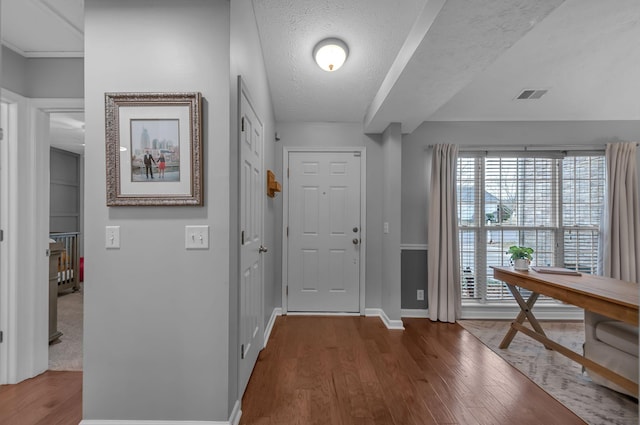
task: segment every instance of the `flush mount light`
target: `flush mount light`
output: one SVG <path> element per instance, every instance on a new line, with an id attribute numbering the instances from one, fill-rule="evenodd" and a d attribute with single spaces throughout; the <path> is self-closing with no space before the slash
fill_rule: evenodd
<path id="1" fill-rule="evenodd" d="M 315 47 L 313 51 L 313 56 L 316 62 L 323 70 L 331 72 L 340 68 L 345 61 L 348 55 L 348 47 L 342 40 L 335 38 L 328 38 L 319 42 Z"/>

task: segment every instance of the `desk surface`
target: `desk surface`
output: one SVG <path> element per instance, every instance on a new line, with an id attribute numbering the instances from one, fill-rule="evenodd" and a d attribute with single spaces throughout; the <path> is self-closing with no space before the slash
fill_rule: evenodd
<path id="1" fill-rule="evenodd" d="M 580 276 L 544 273 L 539 273 L 533 270 L 525 271 L 517 271 L 510 267 L 500 267 L 494 266 L 494 277 L 511 285 L 515 285 L 583 308 L 619 320 L 638 325 L 639 284 L 632 282 L 628 282 L 606 277 L 584 274 Z"/>

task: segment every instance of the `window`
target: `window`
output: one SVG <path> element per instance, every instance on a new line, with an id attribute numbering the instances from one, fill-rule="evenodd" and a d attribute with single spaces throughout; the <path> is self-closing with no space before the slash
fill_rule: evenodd
<path id="1" fill-rule="evenodd" d="M 510 259 L 506 252 L 511 245 L 529 246 L 534 249 L 534 265 L 561 266 L 589 273 L 596 272 L 600 220 L 604 197 L 605 163 L 603 153 L 570 155 L 555 152 L 534 154 L 525 152 L 520 155 L 463 156 L 458 159 L 457 190 L 462 299 L 486 302 L 513 301 L 513 297 L 503 282 L 493 279 L 490 266 L 510 266 Z"/>

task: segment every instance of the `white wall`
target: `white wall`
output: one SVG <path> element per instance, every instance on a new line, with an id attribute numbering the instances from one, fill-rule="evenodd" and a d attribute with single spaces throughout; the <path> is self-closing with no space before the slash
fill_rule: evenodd
<path id="1" fill-rule="evenodd" d="M 383 233 L 382 242 L 382 307 L 387 316 L 392 320 L 400 320 L 401 316 L 401 253 L 400 249 L 401 239 L 401 169 L 402 147 L 401 125 L 397 123 L 391 123 L 382 135 L 383 159 L 383 174 L 384 178 L 383 189 L 383 232 L 385 223 L 388 223 L 388 233 Z"/>
<path id="2" fill-rule="evenodd" d="M 226 421 L 229 416 L 229 308 L 230 144 L 229 34 L 230 4 L 225 0 L 110 0 L 85 0 L 85 106 L 86 112 L 85 201 L 85 305 L 83 415 L 85 419 Z M 199 91 L 203 97 L 204 207 L 105 207 L 105 147 L 104 92 L 151 92 Z M 184 225 L 210 225 L 210 250 L 186 251 L 184 245 Z M 121 226 L 121 249 L 106 251 L 105 246 L 105 225 Z"/>
<path id="3" fill-rule="evenodd" d="M 430 167 L 430 158 L 425 146 L 441 143 L 454 143 L 462 147 L 477 146 L 505 146 L 506 148 L 526 145 L 563 146 L 570 145 L 601 146 L 610 141 L 640 141 L 640 121 L 556 121 L 552 122 L 425 122 L 411 134 L 403 136 L 402 155 L 402 244 L 427 244 L 426 222 L 427 194 Z"/>
<path id="4" fill-rule="evenodd" d="M 250 93 L 253 106 L 262 122 L 264 130 L 264 169 L 274 169 L 275 139 L 274 141 L 275 125 L 274 115 L 255 17 L 251 0 L 233 0 L 231 4 L 231 38 L 230 42 L 231 62 L 230 82 L 231 92 L 230 100 L 231 144 L 230 167 L 231 171 L 230 202 L 231 207 L 230 268 L 230 286 L 229 371 L 229 410 L 242 395 L 238 393 L 238 360 L 239 356 L 238 343 L 239 300 L 238 227 L 238 152 L 237 148 L 238 132 L 237 112 L 238 104 L 237 75 L 242 76 L 245 85 Z M 262 256 L 264 271 L 264 326 L 266 326 L 273 310 L 281 305 L 280 286 L 276 284 L 276 271 L 280 271 L 280 264 L 276 264 L 275 234 L 278 205 L 282 198 L 268 198 L 264 191 L 265 207 L 264 237 L 263 244 L 270 250 Z"/>
<path id="5" fill-rule="evenodd" d="M 366 147 L 367 165 L 366 183 L 367 187 L 366 200 L 367 215 L 366 224 L 367 237 L 366 252 L 366 272 L 365 307 L 370 308 L 381 308 L 381 293 L 382 225 L 383 187 L 383 152 L 379 135 L 369 135 L 363 134 L 362 125 L 358 123 L 280 122 L 276 126 L 281 141 L 276 143 L 276 178 L 281 179 L 286 172 L 286 164 L 283 172 L 282 157 L 283 146 L 292 147 L 357 147 L 362 146 Z M 276 232 L 276 251 L 278 255 L 277 264 L 281 264 L 282 242 L 282 224 L 280 219 Z M 280 211 L 276 211 L 277 216 L 281 217 L 281 202 Z"/>

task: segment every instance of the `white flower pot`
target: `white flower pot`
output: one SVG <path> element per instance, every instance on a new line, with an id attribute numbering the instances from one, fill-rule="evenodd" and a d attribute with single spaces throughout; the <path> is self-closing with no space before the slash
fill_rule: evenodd
<path id="1" fill-rule="evenodd" d="M 515 270 L 524 271 L 528 271 L 530 262 L 528 259 L 516 259 L 514 262 L 514 268 Z"/>

